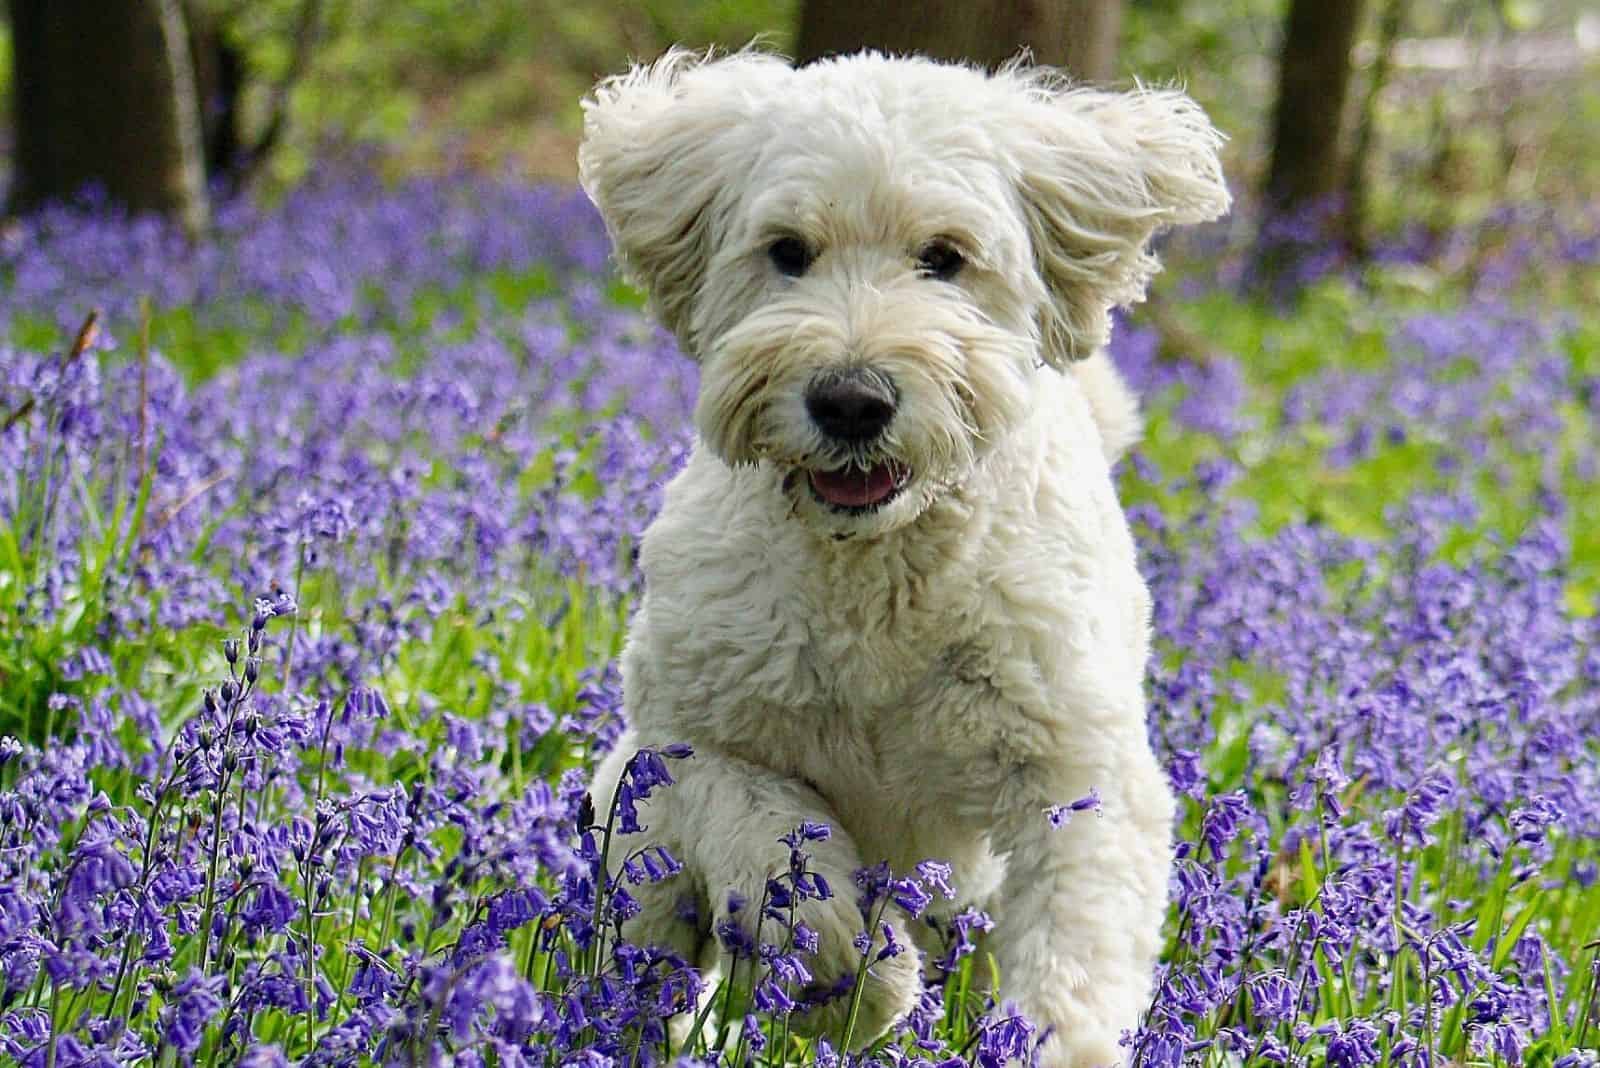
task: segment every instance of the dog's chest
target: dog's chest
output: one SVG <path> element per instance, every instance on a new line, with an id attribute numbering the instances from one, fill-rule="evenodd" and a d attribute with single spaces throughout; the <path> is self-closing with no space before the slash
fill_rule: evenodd
<path id="1" fill-rule="evenodd" d="M 819 617 L 804 621 L 808 635 L 799 668 L 813 678 L 816 698 L 824 710 L 838 713 L 829 719 L 854 720 L 899 703 L 935 663 L 942 643 L 937 616 L 904 604 L 888 606 L 875 597 L 855 605 L 836 605 Z"/>
<path id="2" fill-rule="evenodd" d="M 948 669 L 948 649 L 969 639 L 979 620 L 980 585 L 971 559 L 954 560 L 937 552 L 888 554 L 865 546 L 857 555 L 793 556 L 793 570 L 782 576 L 770 608 L 799 639 L 784 667 L 799 701 L 769 710 L 729 740 L 754 760 L 813 783 L 841 813 L 890 809 L 905 812 L 913 799 L 898 797 L 904 776 L 901 771 L 928 735 L 926 718 L 939 714 L 925 699 L 931 677 Z M 766 692 L 753 688 L 749 696 L 760 705 Z"/>
<path id="3" fill-rule="evenodd" d="M 863 546 L 854 552 L 819 553 L 807 559 L 787 577 L 793 595 L 781 607 L 807 635 L 799 668 L 813 677 L 820 702 L 843 720 L 879 720 L 896 709 L 938 664 L 943 651 L 964 639 L 978 621 L 981 583 L 967 546 L 929 540 L 909 545 Z"/>

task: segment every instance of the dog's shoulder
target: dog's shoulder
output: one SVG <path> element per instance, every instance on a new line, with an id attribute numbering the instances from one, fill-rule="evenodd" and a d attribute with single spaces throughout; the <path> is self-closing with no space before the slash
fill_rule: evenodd
<path id="1" fill-rule="evenodd" d="M 677 708 L 705 710 L 765 690 L 774 702 L 804 700 L 801 649 L 810 639 L 804 613 L 793 608 L 792 574 L 806 548 L 797 524 L 788 523 L 776 473 L 758 465 L 731 467 L 697 446 L 684 469 L 667 485 L 662 510 L 643 535 L 639 558 L 646 592 L 631 628 L 624 669 L 638 676 L 636 685 L 658 677 Z"/>
<path id="2" fill-rule="evenodd" d="M 757 464 L 733 466 L 723 463 L 697 444 L 684 468 L 666 486 L 661 510 L 644 534 L 639 557 L 647 587 L 691 581 L 695 584 L 712 577 L 702 573 L 708 566 L 730 580 L 745 580 L 739 565 L 755 565 L 774 551 L 785 551 L 787 542 L 800 543 L 799 533 L 784 521 L 790 506 L 780 492 L 779 477 L 772 468 Z"/>

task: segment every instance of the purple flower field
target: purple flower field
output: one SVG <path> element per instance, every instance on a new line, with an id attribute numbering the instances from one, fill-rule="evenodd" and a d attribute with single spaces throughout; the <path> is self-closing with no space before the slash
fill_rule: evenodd
<path id="1" fill-rule="evenodd" d="M 674 877 L 674 859 L 629 847 L 632 801 L 670 785 L 677 752 L 641 755 L 620 798 L 586 798 L 586 769 L 625 721 L 613 659 L 637 582 L 629 551 L 686 448 L 696 372 L 607 272 L 605 234 L 579 193 L 475 178 L 378 182 L 323 174 L 272 207 L 236 204 L 197 250 L 160 226 L 85 210 L 38 215 L 0 236 L 0 700 L 0 1052 L 17 1065 L 694 1064 L 983 1066 L 1027 1059 L 1040 1035 L 982 988 L 982 914 L 952 909 L 939 857 L 911 872 L 863 872 L 857 887 L 820 887 L 805 866 L 813 826 L 773 843 L 774 870 L 755 943 L 730 932 L 731 983 L 627 940 L 631 885 Z M 1149 439 L 1120 474 L 1154 596 L 1157 649 L 1148 689 L 1154 738 L 1184 805 L 1168 945 L 1146 1023 L 1126 1041 L 1135 1066 L 1600 1065 L 1600 221 L 1511 211 L 1468 233 L 1396 240 L 1362 279 L 1332 273 L 1285 313 L 1238 297 L 1231 253 L 1200 241 L 1180 251 L 1179 302 L 1227 357 L 1172 360 L 1136 314 L 1120 326 L 1113 354 L 1148 398 Z M 920 1009 L 894 1037 L 859 1055 L 793 1036 L 785 1019 L 806 983 L 804 926 L 790 926 L 794 899 L 823 892 L 859 895 L 865 931 L 890 907 L 942 928 L 948 946 Z M 1062 798 L 1050 819 L 1094 819 L 1092 799 Z"/>

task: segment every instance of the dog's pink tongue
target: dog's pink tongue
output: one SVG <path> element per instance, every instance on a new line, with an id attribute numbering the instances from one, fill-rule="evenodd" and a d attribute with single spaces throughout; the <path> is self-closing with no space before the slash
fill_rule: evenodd
<path id="1" fill-rule="evenodd" d="M 881 502 L 893 494 L 897 484 L 897 473 L 889 463 L 879 463 L 865 472 L 853 467 L 838 471 L 812 471 L 810 475 L 812 484 L 818 494 L 830 504 L 847 507 L 865 507 Z"/>

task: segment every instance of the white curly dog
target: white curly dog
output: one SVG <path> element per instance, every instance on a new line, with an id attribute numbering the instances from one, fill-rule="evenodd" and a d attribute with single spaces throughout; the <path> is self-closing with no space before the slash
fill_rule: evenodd
<path id="1" fill-rule="evenodd" d="M 1142 684 L 1148 651 L 1149 598 L 1109 470 L 1140 432 L 1137 405 L 1102 353 L 1113 307 L 1139 300 L 1158 264 L 1146 246 L 1162 227 L 1218 217 L 1230 203 L 1218 161 L 1219 133 L 1180 91 L 1073 88 L 1050 71 L 1015 66 L 996 73 L 871 53 L 800 67 L 755 51 L 714 58 L 677 53 L 601 83 L 586 102 L 581 181 L 605 218 L 621 262 L 700 369 L 695 448 L 641 544 L 645 589 L 622 659 L 631 733 L 597 773 L 595 797 L 602 806 L 635 748 L 688 742 L 695 751 L 641 813 L 649 834 L 684 863 L 685 872 L 644 901 L 627 934 L 708 961 L 731 892 L 759 901 L 766 877 L 788 863 L 778 837 L 806 819 L 832 826 L 812 862 L 839 893 L 804 905 L 800 917 L 821 936 L 810 968 L 820 983 L 857 969 L 862 921 L 850 873 L 881 860 L 903 873 L 925 857 L 953 862 L 957 886 L 990 911 L 1001 992 L 1052 1033 L 1042 1056 L 1051 1067 L 1114 1064 L 1149 998 L 1167 894 L 1174 801 L 1147 739 Z M 865 987 L 855 1038 L 871 1041 L 914 1006 L 921 976 L 911 953 L 876 963 Z M 1053 827 L 1045 810 L 1098 790 L 1103 815 Z M 838 1027 L 842 1002 L 801 1021 L 814 1032 Z"/>

